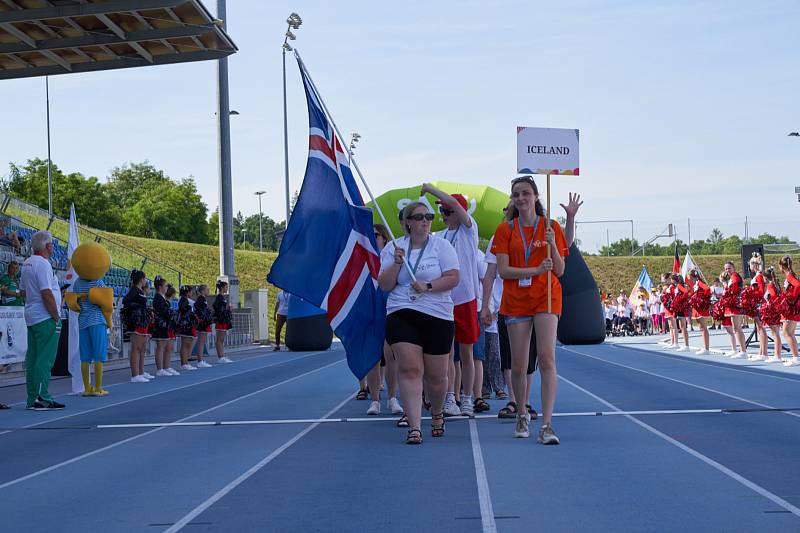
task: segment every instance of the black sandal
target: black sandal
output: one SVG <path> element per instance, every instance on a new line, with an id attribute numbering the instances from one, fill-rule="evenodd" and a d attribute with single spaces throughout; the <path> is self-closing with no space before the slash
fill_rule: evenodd
<path id="1" fill-rule="evenodd" d="M 0 402 L 0 410 L 4 410 L 11 409 L 9 408 L 11 407 L 6 404 Z"/>
<path id="2" fill-rule="evenodd" d="M 498 418 L 507 419 L 516 418 L 517 410 L 517 406 L 515 402 L 509 401 L 506 406 L 500 409 L 498 413 Z"/>
<path id="3" fill-rule="evenodd" d="M 431 418 L 432 423 L 431 426 L 431 436 L 435 438 L 444 436 L 445 421 L 443 412 L 438 414 L 433 414 Z M 434 424 L 433 421 L 441 421 L 441 424 Z"/>
<path id="4" fill-rule="evenodd" d="M 405 428 L 409 427 L 409 422 L 406 414 L 403 414 L 398 420 L 395 425 L 399 428 Z"/>
<path id="5" fill-rule="evenodd" d="M 480 412 L 485 412 L 491 409 L 490 405 L 482 398 L 477 398 L 474 403 L 474 411 L 479 413 Z"/>
<path id="6" fill-rule="evenodd" d="M 356 400 L 365 400 L 368 398 L 368 394 L 367 390 L 362 389 L 361 391 L 360 389 L 356 396 Z"/>
<path id="7" fill-rule="evenodd" d="M 537 420 L 538 416 L 537 412 L 530 404 L 526 404 L 526 408 L 528 413 L 530 416 L 530 420 Z"/>
<path id="8" fill-rule="evenodd" d="M 422 444 L 422 434 L 420 428 L 411 428 L 407 433 L 407 438 L 405 443 L 409 445 L 417 445 Z"/>

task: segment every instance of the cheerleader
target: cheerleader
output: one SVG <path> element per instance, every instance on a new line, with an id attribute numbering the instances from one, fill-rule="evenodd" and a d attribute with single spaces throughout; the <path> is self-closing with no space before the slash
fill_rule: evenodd
<path id="1" fill-rule="evenodd" d="M 171 367 L 171 355 L 175 353 L 175 342 L 177 337 L 176 326 L 177 328 L 178 308 L 176 298 L 177 292 L 173 285 L 168 283 L 165 294 L 164 296 L 169 304 L 170 318 L 167 333 L 168 342 L 166 351 L 170 356 L 170 358 L 165 360 L 170 364 L 170 370 L 176 375 L 181 374 L 176 370 Z"/>
<path id="2" fill-rule="evenodd" d="M 724 329 L 728 335 L 731 346 L 731 351 L 722 353 L 721 356 L 731 356 L 737 353 L 737 342 L 733 330 L 731 318 L 725 315 L 725 311 L 724 288 L 727 284 L 730 278 L 729 274 L 723 270 L 718 278 L 718 283 L 723 288 L 723 292 L 719 297 L 717 301 L 712 308 L 712 316 L 714 320 L 720 323 L 720 327 Z"/>
<path id="3" fill-rule="evenodd" d="M 170 304 L 166 296 L 168 287 L 165 279 L 157 275 L 154 281 L 154 286 L 156 293 L 153 299 L 152 305 L 153 313 L 153 321 L 150 330 L 152 337 L 156 342 L 155 360 L 157 369 L 156 377 L 164 377 L 179 375 L 178 372 L 171 368 L 171 353 L 168 349 L 169 345 L 169 330 L 172 318 Z"/>
<path id="4" fill-rule="evenodd" d="M 764 301 L 760 310 L 760 319 L 764 328 L 769 327 L 773 334 L 774 350 L 774 355 L 767 358 L 767 362 L 774 362 L 783 363 L 781 355 L 782 347 L 782 343 L 780 335 L 781 315 L 779 307 L 785 300 L 781 295 L 778 287 L 776 283 L 776 276 L 774 267 L 768 267 L 763 275 L 766 281 L 766 289 L 763 297 Z"/>
<path id="5" fill-rule="evenodd" d="M 781 271 L 785 276 L 784 288 L 784 292 L 788 309 L 782 317 L 783 321 L 783 334 L 789 346 L 792 355 L 792 359 L 783 364 L 786 366 L 795 366 L 800 365 L 798 358 L 798 344 L 795 335 L 795 330 L 799 319 L 800 321 L 800 301 L 800 283 L 793 269 L 793 262 L 791 256 L 786 256 L 779 261 L 779 267 Z"/>
<path id="6" fill-rule="evenodd" d="M 197 318 L 197 325 L 196 329 L 197 335 L 196 341 L 197 351 L 197 368 L 210 368 L 212 365 L 202 359 L 206 349 L 206 342 L 208 334 L 211 330 L 214 317 L 212 312 L 207 303 L 207 297 L 209 293 L 208 285 L 202 284 L 197 287 L 197 296 L 194 305 L 194 313 Z"/>
<path id="7" fill-rule="evenodd" d="M 692 294 L 690 298 L 690 302 L 692 309 L 692 316 L 697 319 L 702 332 L 703 344 L 703 348 L 696 352 L 696 355 L 706 355 L 710 354 L 709 344 L 710 338 L 708 328 L 706 321 L 710 314 L 710 300 L 712 292 L 710 288 L 701 278 L 699 271 L 694 267 L 689 273 L 689 277 L 692 288 Z"/>
<path id="8" fill-rule="evenodd" d="M 148 329 L 151 321 L 151 315 L 147 305 L 145 289 L 147 281 L 143 271 L 134 269 L 130 275 L 130 287 L 123 300 L 121 314 L 124 330 L 129 334 L 131 343 L 130 354 L 131 383 L 145 383 L 154 377 L 144 372 L 144 357 L 149 337 Z"/>
<path id="9" fill-rule="evenodd" d="M 197 370 L 197 367 L 189 363 L 189 357 L 193 348 L 197 334 L 196 328 L 197 324 L 197 318 L 194 313 L 192 305 L 189 300 L 193 290 L 191 286 L 185 285 L 180 287 L 178 308 L 176 326 L 176 330 L 181 339 L 180 350 L 181 369 L 187 371 Z"/>
<path id="10" fill-rule="evenodd" d="M 661 343 L 665 349 L 673 349 L 678 348 L 677 328 L 675 316 L 671 310 L 672 300 L 675 293 L 675 289 L 674 282 L 672 278 L 672 273 L 664 273 L 662 276 L 662 294 L 661 298 L 663 306 L 664 316 L 670 336 L 669 340 L 664 339 Z"/>
<path id="11" fill-rule="evenodd" d="M 742 292 L 741 307 L 748 317 L 753 318 L 759 344 L 759 353 L 748 357 L 748 360 L 757 361 L 762 361 L 767 359 L 768 349 L 766 330 L 760 318 L 760 308 L 764 301 L 766 286 L 765 278 L 762 272 L 762 256 L 755 251 L 749 261 L 749 269 L 754 273 L 749 286 Z"/>
<path id="12" fill-rule="evenodd" d="M 691 309 L 689 305 L 689 290 L 685 285 L 683 277 L 679 274 L 672 274 L 672 279 L 674 284 L 672 306 L 672 311 L 675 316 L 675 321 L 682 332 L 684 339 L 684 346 L 678 347 L 676 351 L 689 351 L 689 340 L 687 318 L 691 316 Z M 677 331 L 675 336 L 677 341 Z"/>
<path id="13" fill-rule="evenodd" d="M 724 294 L 721 301 L 724 301 L 725 316 L 730 318 L 735 338 L 735 342 L 733 346 L 733 352 L 729 355 L 733 359 L 743 359 L 747 358 L 746 345 L 744 335 L 742 328 L 743 317 L 743 313 L 740 307 L 740 299 L 743 283 L 741 276 L 736 272 L 734 263 L 729 261 L 724 264 L 724 269 L 727 274 L 727 280 Z M 738 342 L 738 352 L 736 345 Z"/>
<path id="14" fill-rule="evenodd" d="M 232 363 L 233 361 L 225 355 L 224 347 L 224 343 L 227 333 L 232 327 L 232 314 L 231 307 L 228 301 L 229 284 L 225 281 L 219 280 L 216 285 L 216 296 L 213 305 L 213 313 L 216 333 L 215 344 L 219 363 Z"/>

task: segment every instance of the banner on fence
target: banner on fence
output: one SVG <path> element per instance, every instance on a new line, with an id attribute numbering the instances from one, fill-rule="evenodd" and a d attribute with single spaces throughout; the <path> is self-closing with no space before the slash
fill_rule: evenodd
<path id="1" fill-rule="evenodd" d="M 8 364 L 24 361 L 27 349 L 27 329 L 24 314 L 24 306 L 0 306 L 0 364 Z"/>

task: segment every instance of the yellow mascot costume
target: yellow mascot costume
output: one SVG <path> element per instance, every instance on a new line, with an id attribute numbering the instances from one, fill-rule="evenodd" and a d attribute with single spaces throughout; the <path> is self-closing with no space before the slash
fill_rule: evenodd
<path id="1" fill-rule="evenodd" d="M 65 294 L 68 307 L 79 314 L 79 347 L 82 376 L 85 390 L 83 396 L 104 396 L 109 393 L 102 387 L 103 363 L 107 360 L 108 340 L 108 331 L 112 326 L 113 298 L 113 289 L 105 286 L 102 280 L 110 268 L 111 260 L 107 251 L 97 243 L 92 242 L 82 244 L 74 250 L 71 261 L 72 266 L 78 276 L 70 291 Z M 90 378 L 90 367 L 93 363 L 95 383 L 93 387 Z"/>

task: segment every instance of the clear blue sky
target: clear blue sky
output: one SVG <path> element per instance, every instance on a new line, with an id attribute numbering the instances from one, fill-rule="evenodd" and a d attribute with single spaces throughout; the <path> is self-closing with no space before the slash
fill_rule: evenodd
<path id="1" fill-rule="evenodd" d="M 280 45 L 287 15 L 295 10 L 304 18 L 296 43 L 342 131 L 363 134 L 356 155 L 375 193 L 434 179 L 486 184 L 505 191 L 515 172 L 515 129 L 517 125 L 580 128 L 582 176 L 554 178 L 554 201 L 565 202 L 567 191 L 581 191 L 586 201 L 578 220 L 634 218 L 636 238 L 643 241 L 673 221 L 685 241 L 689 217 L 693 239 L 704 238 L 715 225 L 726 234 L 743 233 L 745 216 L 749 217 L 751 235 L 766 231 L 800 240 L 800 204 L 792 191 L 800 182 L 800 139 L 786 134 L 800 129 L 800 43 L 800 5 L 795 1 L 667 1 L 657 2 L 595 1 L 533 2 L 476 1 L 420 2 L 352 2 L 228 0 L 228 31 L 241 50 L 230 59 L 231 106 L 242 114 L 231 119 L 235 210 L 248 214 L 257 212 L 256 190 L 265 189 L 264 212 L 276 219 L 283 219 L 284 206 Z M 215 65 L 206 63 L 51 77 L 53 159 L 62 169 L 105 178 L 112 167 L 146 158 L 176 179 L 193 175 L 211 211 L 217 206 Z M 0 81 L 0 116 L 5 132 L 0 148 L 0 165 L 45 156 L 44 79 Z M 304 169 L 307 140 L 305 102 L 295 63 L 288 62 L 291 189 L 299 189 Z M 579 226 L 578 235 L 589 252 L 605 242 L 607 228 L 612 241 L 630 234 L 629 224 Z M 204 2 L 215 13 L 216 1 Z"/>

